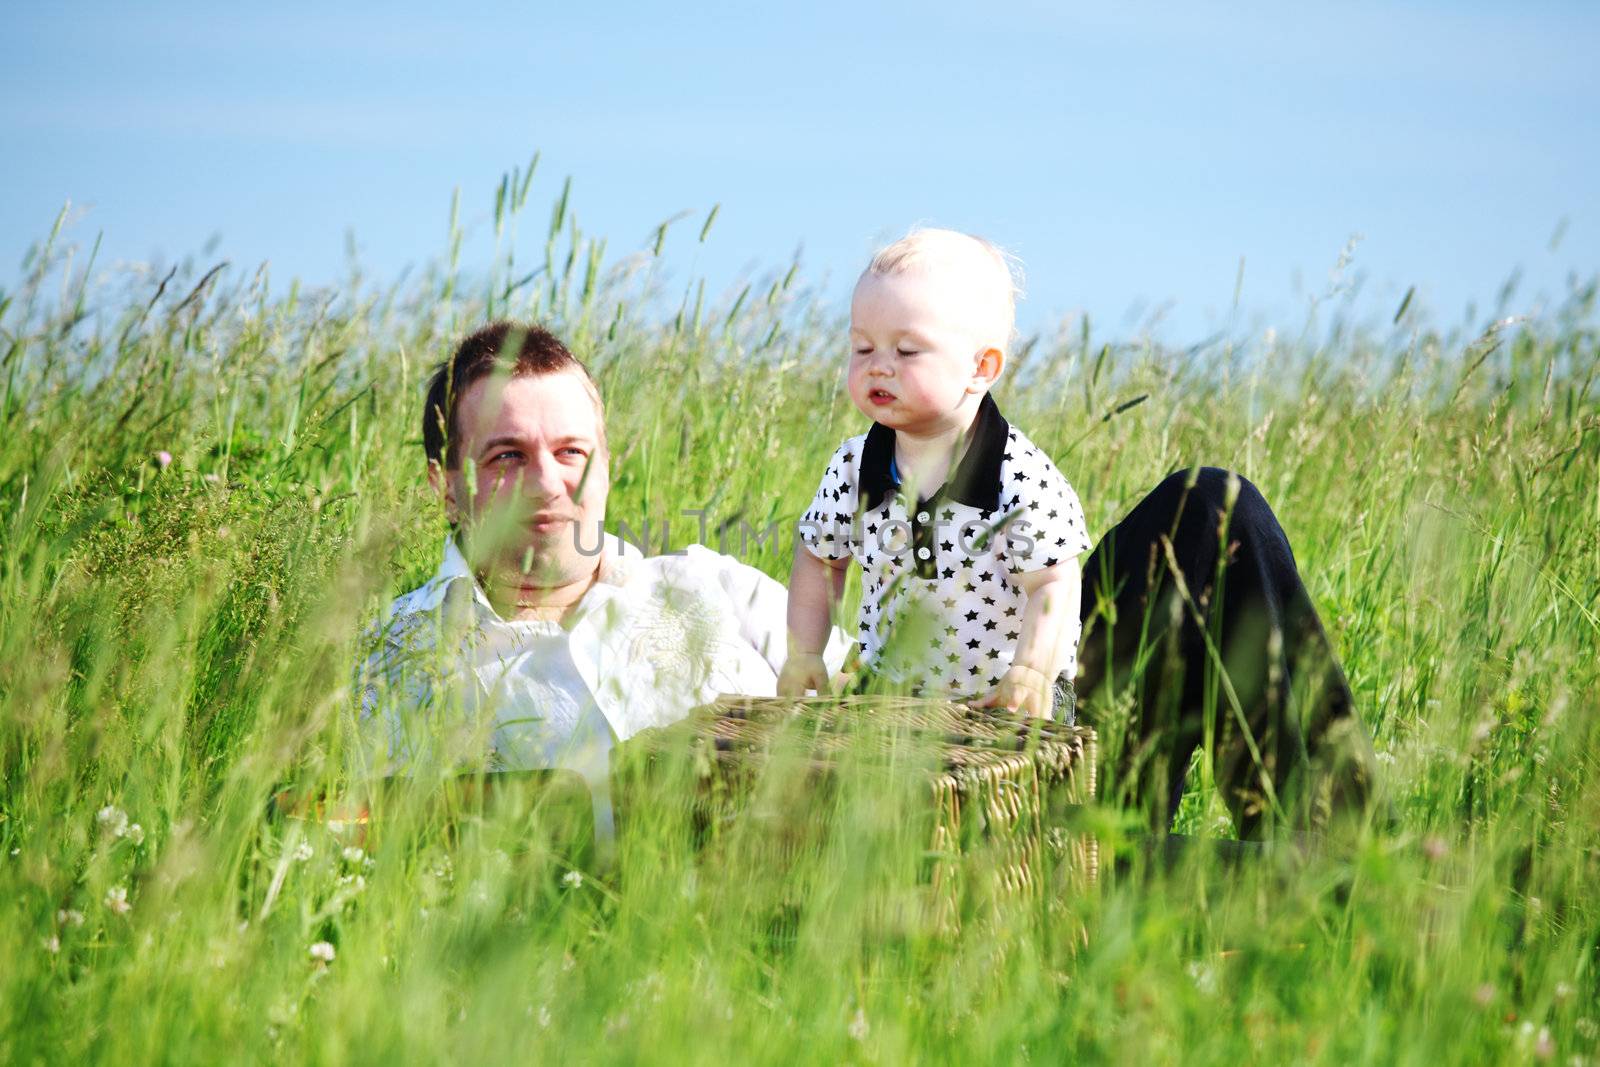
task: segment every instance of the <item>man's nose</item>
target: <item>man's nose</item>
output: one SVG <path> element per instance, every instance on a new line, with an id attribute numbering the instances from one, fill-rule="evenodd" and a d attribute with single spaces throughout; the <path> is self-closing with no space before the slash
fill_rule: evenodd
<path id="1" fill-rule="evenodd" d="M 566 493 L 565 471 L 552 455 L 536 457 L 524 467 L 523 492 L 528 496 L 541 501 L 549 501 L 561 498 Z"/>

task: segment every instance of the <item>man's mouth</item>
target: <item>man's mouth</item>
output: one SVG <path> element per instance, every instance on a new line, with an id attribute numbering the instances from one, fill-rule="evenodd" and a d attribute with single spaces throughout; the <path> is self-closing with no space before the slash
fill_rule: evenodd
<path id="1" fill-rule="evenodd" d="M 572 521 L 570 517 L 554 513 L 538 513 L 531 517 L 530 524 L 533 529 L 538 532 L 549 532 L 560 529 L 564 525 Z"/>
<path id="2" fill-rule="evenodd" d="M 895 398 L 894 394 L 882 389 L 874 389 L 868 392 L 868 398 L 870 402 L 876 405 L 885 405 L 892 402 Z"/>

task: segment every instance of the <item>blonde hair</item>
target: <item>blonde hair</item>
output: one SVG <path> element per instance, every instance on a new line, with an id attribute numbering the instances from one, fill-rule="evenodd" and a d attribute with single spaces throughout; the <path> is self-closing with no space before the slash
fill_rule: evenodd
<path id="1" fill-rule="evenodd" d="M 972 295 L 992 309 L 994 338 L 1001 347 L 1008 347 L 1015 333 L 1015 309 L 1018 298 L 1022 295 L 1020 262 L 991 241 L 977 236 L 949 229 L 919 227 L 875 253 L 863 275 L 890 276 L 925 270 L 959 269 L 967 271 L 978 291 Z"/>

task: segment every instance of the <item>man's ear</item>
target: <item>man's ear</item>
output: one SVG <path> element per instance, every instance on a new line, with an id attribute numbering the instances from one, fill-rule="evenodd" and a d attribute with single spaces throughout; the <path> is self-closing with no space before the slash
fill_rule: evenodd
<path id="1" fill-rule="evenodd" d="M 973 378 L 968 388 L 969 393 L 985 392 L 994 385 L 1002 373 L 1005 362 L 1005 354 L 1002 349 L 990 346 L 982 350 L 977 354 Z"/>
<path id="2" fill-rule="evenodd" d="M 448 472 L 438 460 L 430 459 L 428 463 L 428 479 L 430 486 L 443 504 L 449 523 L 455 524 L 459 522 L 459 509 L 455 494 L 455 488 Z"/>

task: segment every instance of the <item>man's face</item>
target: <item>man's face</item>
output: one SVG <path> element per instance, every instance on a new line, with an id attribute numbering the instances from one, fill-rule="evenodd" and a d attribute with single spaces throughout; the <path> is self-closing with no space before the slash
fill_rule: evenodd
<path id="1" fill-rule="evenodd" d="M 587 382 L 576 370 L 535 376 L 485 377 L 472 384 L 457 401 L 458 468 L 433 475 L 436 487 L 443 490 L 448 514 L 463 529 L 463 550 L 500 600 L 514 600 L 515 588 L 547 589 L 582 581 L 595 573 L 610 479 L 597 407 Z"/>

